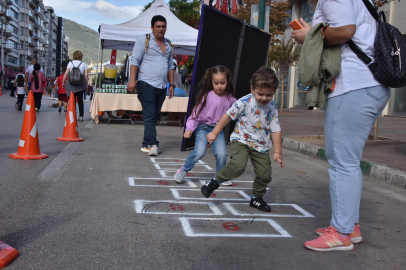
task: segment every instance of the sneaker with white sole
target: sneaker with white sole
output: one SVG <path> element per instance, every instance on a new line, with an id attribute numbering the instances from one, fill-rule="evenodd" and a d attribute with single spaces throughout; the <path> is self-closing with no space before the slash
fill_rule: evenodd
<path id="1" fill-rule="evenodd" d="M 233 182 L 231 181 L 228 181 L 221 183 L 221 185 L 228 186 L 234 185 L 233 184 Z"/>
<path id="2" fill-rule="evenodd" d="M 250 202 L 250 207 L 252 207 L 256 208 L 261 211 L 268 212 L 269 212 L 271 211 L 271 207 L 264 201 L 262 197 L 254 197 L 256 198 L 252 198 Z"/>
<path id="3" fill-rule="evenodd" d="M 207 198 L 209 198 L 215 189 L 216 190 L 220 186 L 218 182 L 217 182 L 214 178 L 209 181 L 206 182 L 201 188 L 201 193 Z"/>
<path id="4" fill-rule="evenodd" d="M 352 233 L 349 234 L 350 238 L 351 236 L 351 241 L 353 244 L 357 244 L 362 242 L 362 238 L 360 230 L 360 225 L 357 225 L 354 229 Z M 328 232 L 328 228 L 320 228 L 316 230 L 316 233 L 319 235 L 321 235 L 327 232 Z"/>
<path id="5" fill-rule="evenodd" d="M 150 153 L 148 152 L 152 149 L 151 148 L 149 145 L 145 147 L 143 146 L 141 149 L 142 152 Z"/>
<path id="6" fill-rule="evenodd" d="M 188 171 L 185 171 L 183 166 L 179 169 L 178 170 L 174 176 L 174 180 L 175 179 L 177 183 L 184 183 L 184 177 L 186 176 L 187 172 Z"/>
<path id="7" fill-rule="evenodd" d="M 329 226 L 326 232 L 319 237 L 311 241 L 304 242 L 305 247 L 312 250 L 321 252 L 330 251 L 346 251 L 353 250 L 354 246 L 351 241 L 351 237 L 349 235 L 344 238 L 338 233 L 334 227 Z"/>
<path id="8" fill-rule="evenodd" d="M 156 156 L 161 153 L 161 151 L 157 145 L 152 145 L 150 150 L 148 154 L 150 156 Z"/>

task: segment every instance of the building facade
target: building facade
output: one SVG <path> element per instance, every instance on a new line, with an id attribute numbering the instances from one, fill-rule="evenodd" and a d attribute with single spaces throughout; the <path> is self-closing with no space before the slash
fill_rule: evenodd
<path id="1" fill-rule="evenodd" d="M 31 58 L 35 56 L 43 68 L 45 75 L 49 77 L 57 76 L 57 60 L 67 59 L 68 51 L 69 38 L 64 36 L 63 31 L 63 27 L 59 27 L 61 22 L 63 25 L 63 19 L 56 15 L 52 7 L 45 7 L 42 0 L 0 0 L 1 7 L 0 16 L 0 22 L 1 36 L 4 49 L 4 60 L 6 72 L 6 76 L 11 78 L 13 74 L 19 72 L 20 68 L 25 69 L 30 63 Z M 58 39 L 59 35 L 63 46 L 68 47 L 61 50 L 58 58 Z"/>
<path id="2" fill-rule="evenodd" d="M 284 90 L 284 107 L 291 108 L 301 108 L 306 109 L 306 91 L 298 87 L 297 65 L 290 67 L 289 75 L 286 77 L 285 82 L 287 85 Z M 399 29 L 401 33 L 406 34 L 406 1 L 392 1 L 379 9 L 384 11 L 386 16 L 387 22 L 393 25 Z M 391 97 L 386 107 L 383 112 L 383 115 L 396 116 L 406 116 L 406 87 L 403 88 L 391 89 Z M 309 6 L 305 0 L 291 0 L 292 5 L 289 13 L 291 17 L 286 21 L 289 22 L 302 18 L 311 25 L 312 25 L 313 14 L 314 12 L 313 8 Z M 281 94 L 279 90 L 275 96 L 275 102 L 280 106 Z M 285 37 L 290 38 L 292 30 L 290 28 L 285 31 Z M 405 39 L 406 41 L 406 35 L 403 35 Z"/>

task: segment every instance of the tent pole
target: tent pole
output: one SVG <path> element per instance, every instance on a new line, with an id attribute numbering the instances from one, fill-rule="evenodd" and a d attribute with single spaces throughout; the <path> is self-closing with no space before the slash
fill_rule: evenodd
<path id="1" fill-rule="evenodd" d="M 95 84 L 95 88 L 97 88 L 97 84 L 98 72 L 99 63 L 98 60 L 99 62 L 100 52 L 101 43 L 101 39 L 99 36 L 99 46 L 98 53 L 97 62 L 96 71 Z"/>
<path id="2" fill-rule="evenodd" d="M 103 65 L 102 61 L 103 57 L 103 48 L 101 48 L 101 52 L 100 65 L 101 63 L 100 72 L 100 78 L 99 83 L 99 87 L 100 89 L 102 85 L 101 82 L 101 76 L 103 69 Z"/>

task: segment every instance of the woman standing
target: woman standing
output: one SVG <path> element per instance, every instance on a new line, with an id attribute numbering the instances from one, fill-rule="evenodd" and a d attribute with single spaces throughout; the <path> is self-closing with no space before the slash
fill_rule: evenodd
<path id="1" fill-rule="evenodd" d="M 31 86 L 30 90 L 33 92 L 34 96 L 35 104 L 35 109 L 37 113 L 41 107 L 41 102 L 43 93 L 46 86 L 46 79 L 44 74 L 40 71 L 41 67 L 39 63 L 35 63 L 37 64 L 34 64 L 34 71 L 31 73 L 28 81 L 31 82 Z"/>
<path id="2" fill-rule="evenodd" d="M 84 108 L 83 99 L 84 93 L 87 89 L 88 81 L 88 75 L 87 66 L 83 61 L 82 63 L 83 53 L 80 51 L 75 51 L 73 54 L 73 61 L 69 62 L 65 73 L 63 79 L 63 88 L 66 84 L 66 93 L 69 98 L 72 91 L 74 94 L 75 100 L 77 99 L 78 104 L 79 108 L 79 117 L 78 121 L 83 122 Z M 66 82 L 66 78 L 70 72 L 74 68 L 79 68 L 81 74 L 82 84 L 76 85 L 71 84 L 68 79 Z"/>

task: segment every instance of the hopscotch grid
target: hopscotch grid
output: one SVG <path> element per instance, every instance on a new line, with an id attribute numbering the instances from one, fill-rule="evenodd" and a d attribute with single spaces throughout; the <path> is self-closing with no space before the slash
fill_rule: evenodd
<path id="1" fill-rule="evenodd" d="M 177 212 L 178 213 L 172 212 L 154 212 L 148 211 L 147 214 L 151 214 L 178 215 L 191 215 L 210 216 L 214 215 L 218 216 L 220 215 L 224 215 L 224 214 L 214 203 L 210 202 L 187 201 L 165 200 L 160 201 L 146 200 L 134 200 L 134 206 L 136 213 L 143 213 L 144 205 L 144 203 L 149 203 L 147 202 L 156 203 L 177 203 L 177 204 L 181 202 L 183 204 L 204 204 L 208 206 L 208 208 L 213 212 L 211 213 L 189 213 L 183 212 L 185 213 Z"/>
<path id="2" fill-rule="evenodd" d="M 303 215 L 291 215 L 287 214 L 287 215 L 275 213 L 258 213 L 254 215 L 257 216 L 278 217 L 290 217 L 305 218 L 309 217 L 314 218 L 314 216 L 309 213 L 302 208 L 295 204 L 286 204 L 272 203 L 268 203 L 269 206 L 291 206 Z M 252 214 L 241 213 L 235 208 L 231 205 L 237 205 L 235 204 L 243 205 L 243 203 L 233 203 L 235 202 L 228 203 L 224 202 L 223 204 L 233 215 L 240 216 L 251 216 Z"/>
<path id="3" fill-rule="evenodd" d="M 176 200 L 181 200 L 185 199 L 202 200 L 213 200 L 220 201 L 229 200 L 246 201 L 250 201 L 251 199 L 251 197 L 244 192 L 245 191 L 235 189 L 231 190 L 216 190 L 216 192 L 234 192 L 238 193 L 246 199 L 235 198 L 217 198 L 213 197 L 207 198 L 197 198 L 181 197 L 178 192 L 178 190 L 182 190 L 183 191 L 187 190 L 198 191 L 198 189 L 176 189 L 170 188 L 171 191 Z"/>

